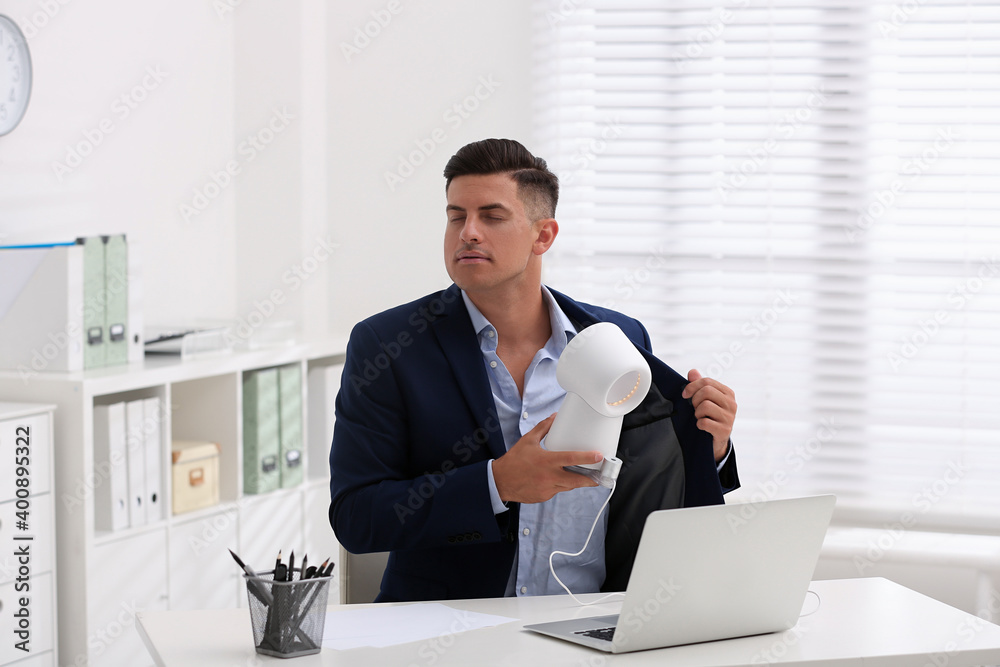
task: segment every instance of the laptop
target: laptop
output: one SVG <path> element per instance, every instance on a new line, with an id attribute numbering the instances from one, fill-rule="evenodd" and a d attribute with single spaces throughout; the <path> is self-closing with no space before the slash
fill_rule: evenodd
<path id="1" fill-rule="evenodd" d="M 788 630 L 797 623 L 835 504 L 833 494 L 800 498 L 658 511 L 649 514 L 642 534 L 620 614 L 527 625 L 523 628 L 615 654 Z"/>

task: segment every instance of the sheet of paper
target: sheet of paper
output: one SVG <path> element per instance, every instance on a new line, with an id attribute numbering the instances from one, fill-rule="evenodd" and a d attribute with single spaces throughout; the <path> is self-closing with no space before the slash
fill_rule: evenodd
<path id="1" fill-rule="evenodd" d="M 519 619 L 455 609 L 440 603 L 417 603 L 403 606 L 383 606 L 353 609 L 331 610 L 326 614 L 323 647 L 338 649 L 347 649 L 365 646 L 379 647 L 418 641 L 501 624 Z"/>

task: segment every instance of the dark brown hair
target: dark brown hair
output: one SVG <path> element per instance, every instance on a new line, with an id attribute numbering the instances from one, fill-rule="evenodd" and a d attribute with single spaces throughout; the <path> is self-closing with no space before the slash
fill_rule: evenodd
<path id="1" fill-rule="evenodd" d="M 545 160 L 535 157 L 521 144 L 515 140 L 491 138 L 471 143 L 461 148 L 448 162 L 444 170 L 446 181 L 446 192 L 454 178 L 466 175 L 486 175 L 507 172 L 518 185 L 518 194 L 533 220 L 554 217 L 559 193 L 558 177 L 548 169 Z"/>

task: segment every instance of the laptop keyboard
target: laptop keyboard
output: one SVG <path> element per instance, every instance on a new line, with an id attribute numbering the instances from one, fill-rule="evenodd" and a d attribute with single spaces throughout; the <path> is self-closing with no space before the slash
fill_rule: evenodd
<path id="1" fill-rule="evenodd" d="M 607 627 L 609 628 L 587 630 L 585 631 L 578 631 L 573 634 L 579 634 L 584 636 L 606 641 L 612 641 L 616 627 Z"/>

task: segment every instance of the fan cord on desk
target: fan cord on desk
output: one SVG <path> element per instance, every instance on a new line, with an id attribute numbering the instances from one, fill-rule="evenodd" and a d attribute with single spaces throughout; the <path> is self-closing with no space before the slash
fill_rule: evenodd
<path id="1" fill-rule="evenodd" d="M 580 550 L 574 553 L 556 550 L 551 552 L 549 558 L 549 565 L 552 575 L 562 588 L 579 604 L 584 606 L 601 603 L 609 598 L 616 596 L 622 596 L 625 594 L 621 592 L 610 593 L 596 600 L 589 602 L 584 602 L 578 599 L 561 580 L 556 573 L 553 564 L 553 558 L 556 554 L 571 557 L 576 557 L 582 554 L 586 549 L 592 536 L 597 524 L 608 505 L 616 487 L 616 482 L 612 482 L 612 486 L 607 498 L 602 505 L 596 517 L 584 544 Z"/>
<path id="2" fill-rule="evenodd" d="M 815 609 L 806 614 L 800 614 L 799 618 L 803 618 L 815 614 L 819 609 L 821 605 L 821 598 L 818 593 L 812 590 L 808 590 L 807 593 L 808 595 L 810 593 L 816 596 L 817 601 L 817 605 Z"/>

